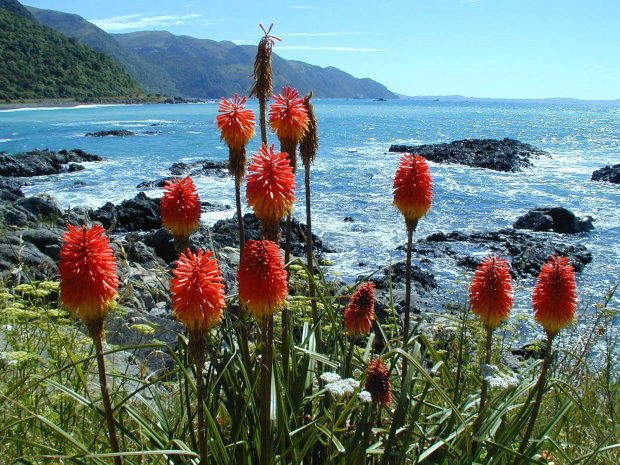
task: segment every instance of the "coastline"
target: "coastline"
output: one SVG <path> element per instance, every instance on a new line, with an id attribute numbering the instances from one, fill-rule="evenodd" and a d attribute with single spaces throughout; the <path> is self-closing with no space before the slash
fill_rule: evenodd
<path id="1" fill-rule="evenodd" d="M 128 98 L 104 98 L 96 100 L 81 101 L 70 99 L 26 99 L 17 101 L 5 102 L 0 102 L 0 112 L 5 111 L 27 109 L 52 109 L 75 108 L 87 106 L 107 106 L 130 105 L 155 104 L 168 103 L 175 103 L 179 100 L 164 96 L 144 96 L 146 97 Z"/>

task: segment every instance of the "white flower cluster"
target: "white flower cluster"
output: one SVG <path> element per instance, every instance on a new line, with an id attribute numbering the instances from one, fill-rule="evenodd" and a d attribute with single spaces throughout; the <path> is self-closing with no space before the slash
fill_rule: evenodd
<path id="1" fill-rule="evenodd" d="M 352 395 L 359 386 L 360 382 L 352 378 L 342 379 L 337 373 L 326 372 L 320 375 L 320 379 L 326 383 L 325 389 L 335 398 L 338 399 Z"/>
<path id="2" fill-rule="evenodd" d="M 520 382 L 518 375 L 510 373 L 503 373 L 497 366 L 485 364 L 481 365 L 482 377 L 488 382 L 491 389 L 508 389 L 506 388 L 517 386 Z"/>
<path id="3" fill-rule="evenodd" d="M 372 399 L 371 393 L 365 390 L 363 390 L 359 392 L 358 395 L 359 400 L 363 403 L 369 403 L 373 400 Z"/>

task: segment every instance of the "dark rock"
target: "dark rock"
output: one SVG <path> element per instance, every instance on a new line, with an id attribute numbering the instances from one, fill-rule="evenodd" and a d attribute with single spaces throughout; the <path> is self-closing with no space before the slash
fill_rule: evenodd
<path id="1" fill-rule="evenodd" d="M 146 181 L 141 183 L 136 186 L 137 189 L 149 188 L 158 187 L 163 187 L 169 182 L 179 178 L 173 177 L 165 177 L 167 178 L 163 178 L 156 180 L 150 181 Z"/>
<path id="2" fill-rule="evenodd" d="M 608 165 L 593 172 L 591 179 L 593 181 L 604 181 L 618 184 L 620 181 L 620 163 L 612 166 Z"/>
<path id="3" fill-rule="evenodd" d="M 532 165 L 531 159 L 548 153 L 531 145 L 513 139 L 506 138 L 502 140 L 488 139 L 469 139 L 456 141 L 449 143 L 413 146 L 399 145 L 391 145 L 389 152 L 408 152 L 418 154 L 431 161 L 439 163 L 461 164 L 474 167 L 486 168 L 498 171 L 513 172 L 519 171 Z"/>
<path id="4" fill-rule="evenodd" d="M 15 207 L 11 205 L 0 205 L 0 224 L 10 227 L 26 227 L 31 224 L 36 224 L 36 217 L 30 213 L 28 213 Z"/>
<path id="5" fill-rule="evenodd" d="M 519 357 L 524 360 L 533 358 L 536 359 L 544 359 L 546 352 L 546 341 L 542 341 L 538 343 L 533 343 L 527 344 L 519 348 L 511 350 L 512 355 Z"/>
<path id="6" fill-rule="evenodd" d="M 24 240 L 16 235 L 0 235 L 0 274 L 5 275 L 12 275 L 12 279 L 21 280 L 26 278 L 39 280 L 42 279 L 48 279 L 56 274 L 56 266 L 53 260 L 43 253 L 33 244 Z"/>
<path id="7" fill-rule="evenodd" d="M 151 231 L 144 236 L 144 243 L 155 251 L 158 257 L 162 258 L 166 263 L 171 263 L 179 257 L 175 250 L 174 239 L 173 235 L 168 230 L 163 228 L 160 228 L 155 231 Z"/>
<path id="8" fill-rule="evenodd" d="M 57 152 L 46 150 L 35 150 L 28 152 L 17 153 L 12 155 L 6 152 L 0 152 L 0 176 L 17 177 L 29 177 L 63 173 L 67 171 L 66 165 L 73 163 L 79 163 L 95 161 L 102 161 L 103 159 L 97 155 L 89 154 L 79 149 L 75 149 L 70 151 L 64 150 Z"/>
<path id="9" fill-rule="evenodd" d="M 526 229 L 536 231 L 553 231 L 558 233 L 571 234 L 590 231 L 594 229 L 591 217 L 581 218 L 577 218 L 573 212 L 563 207 L 554 207 L 552 208 L 536 208 L 519 217 L 513 225 L 514 229 Z"/>
<path id="10" fill-rule="evenodd" d="M 51 256 L 46 252 L 49 252 L 55 254 L 55 250 L 53 247 L 48 250 L 49 246 L 60 246 L 64 233 L 62 229 L 58 228 L 38 228 L 36 229 L 26 229 L 18 232 L 22 239 L 34 245 L 42 252 L 49 256 L 54 260 L 58 259 L 57 255 Z"/>
<path id="11" fill-rule="evenodd" d="M 477 260 L 471 256 L 471 252 L 479 253 L 485 250 L 511 257 L 511 266 L 513 275 L 522 277 L 538 275 L 542 266 L 551 255 L 562 255 L 568 257 L 576 271 L 581 272 L 585 265 L 592 261 L 592 256 L 585 246 L 567 243 L 558 237 L 539 233 L 531 233 L 519 230 L 505 229 L 494 232 L 478 232 L 467 234 L 457 231 L 446 234 L 442 233 L 436 233 L 416 242 L 413 249 L 416 254 L 421 255 L 440 258 L 451 257 L 459 264 L 469 269 L 474 269 L 477 264 Z M 469 253 L 464 253 L 454 247 L 461 249 L 465 245 L 475 248 Z"/>
<path id="12" fill-rule="evenodd" d="M 218 221 L 212 228 L 213 234 L 213 241 L 221 247 L 239 247 L 237 218 L 236 215 L 232 218 Z M 292 221 L 292 235 L 291 254 L 300 257 L 305 256 L 306 231 L 306 225 L 293 218 Z M 245 240 L 256 240 L 260 239 L 260 222 L 253 213 L 249 213 L 243 216 Z M 324 253 L 334 252 L 323 244 L 322 240 L 313 234 L 313 250 L 318 257 Z M 282 220 L 281 227 L 284 237 L 286 222 Z M 284 248 L 285 242 L 283 237 L 279 245 Z"/>
<path id="13" fill-rule="evenodd" d="M 127 130 L 103 130 L 105 131 L 101 131 L 90 133 L 86 133 L 85 135 L 89 137 L 96 137 L 117 136 L 121 136 L 119 137 L 127 136 L 131 136 L 135 135 L 135 133 L 131 131 Z"/>
<path id="14" fill-rule="evenodd" d="M 101 223 L 107 229 L 114 225 L 114 231 L 119 232 L 142 231 L 147 231 L 157 229 L 161 226 L 161 215 L 160 200 L 148 198 L 142 191 L 134 199 L 124 200 L 118 207 L 109 202 L 98 209 L 89 212 L 90 219 Z"/>
<path id="15" fill-rule="evenodd" d="M 46 194 L 42 194 L 37 196 L 20 199 L 15 202 L 15 206 L 31 214 L 40 219 L 55 219 L 62 216 L 63 212 L 57 199 Z"/>
<path id="16" fill-rule="evenodd" d="M 354 218 L 350 216 L 346 216 L 348 217 L 345 217 L 343 221 L 346 222 L 354 222 Z"/>
<path id="17" fill-rule="evenodd" d="M 214 174 L 222 177 L 227 175 L 228 163 L 227 161 L 203 160 L 188 164 L 179 162 L 172 165 L 169 170 L 173 176 L 190 176 L 194 177 L 204 175 L 212 175 Z"/>
<path id="18" fill-rule="evenodd" d="M 73 172 L 83 171 L 85 168 L 84 166 L 79 164 L 73 163 L 72 163 L 68 165 L 66 171 L 70 173 Z"/>

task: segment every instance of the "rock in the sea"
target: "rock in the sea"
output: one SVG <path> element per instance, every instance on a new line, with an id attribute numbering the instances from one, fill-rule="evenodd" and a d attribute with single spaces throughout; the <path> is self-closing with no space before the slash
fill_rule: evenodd
<path id="1" fill-rule="evenodd" d="M 104 159 L 99 156 L 87 153 L 79 149 L 74 149 L 70 151 L 64 150 L 57 152 L 52 151 L 47 150 L 36 150 L 12 154 L 5 152 L 0 152 L 0 176 L 15 177 L 26 177 L 47 175 L 79 170 L 79 165 L 74 165 L 79 163 L 97 161 L 101 161 Z"/>
<path id="2" fill-rule="evenodd" d="M 177 180 L 182 177 L 191 176 L 191 177 L 210 176 L 224 177 L 228 175 L 228 162 L 224 161 L 204 160 L 188 164 L 180 162 L 173 164 L 169 169 L 172 176 L 149 181 L 145 181 L 135 186 L 139 189 L 158 187 L 164 187 L 167 182 Z"/>
<path id="3" fill-rule="evenodd" d="M 563 207 L 554 207 L 550 208 L 540 207 L 529 211 L 524 215 L 518 218 L 512 226 L 516 229 L 525 229 L 535 231 L 553 231 L 557 233 L 572 234 L 591 231 L 595 229 L 592 223 L 593 219 L 589 216 L 582 218 L 576 217 L 573 212 Z"/>
<path id="4" fill-rule="evenodd" d="M 177 176 L 191 176 L 210 175 L 227 176 L 228 162 L 226 161 L 203 160 L 188 164 L 179 162 L 180 163 L 174 163 L 169 169 L 172 175 Z"/>
<path id="5" fill-rule="evenodd" d="M 562 255 L 568 257 L 576 271 L 581 272 L 585 265 L 592 261 L 592 255 L 584 245 L 566 243 L 560 237 L 511 229 L 504 229 L 499 231 L 481 232 L 467 234 L 457 231 L 447 233 L 435 233 L 422 240 L 416 242 L 414 246 L 415 253 L 428 257 L 438 258 L 453 257 L 457 264 L 463 265 L 472 270 L 477 266 L 478 261 L 465 258 L 475 251 L 479 253 L 482 249 L 511 257 L 511 267 L 514 275 L 524 277 L 538 275 L 543 265 L 551 255 Z M 470 245 L 476 248 L 469 253 L 461 252 L 462 247 L 455 248 L 451 245 Z"/>
<path id="6" fill-rule="evenodd" d="M 620 163 L 612 166 L 606 166 L 593 172 L 591 179 L 593 181 L 604 181 L 618 184 L 620 181 Z"/>
<path id="7" fill-rule="evenodd" d="M 469 166 L 491 169 L 497 171 L 516 172 L 533 165 L 531 159 L 548 153 L 529 144 L 508 138 L 500 140 L 490 139 L 466 139 L 448 143 L 412 146 L 402 145 L 391 145 L 389 152 L 408 152 L 420 155 L 431 161 L 439 163 L 461 164 Z"/>
<path id="8" fill-rule="evenodd" d="M 89 137 L 97 137 L 118 136 L 122 137 L 127 136 L 131 136 L 135 135 L 135 133 L 131 131 L 127 130 L 105 130 L 103 131 L 89 133 L 84 134 Z"/>

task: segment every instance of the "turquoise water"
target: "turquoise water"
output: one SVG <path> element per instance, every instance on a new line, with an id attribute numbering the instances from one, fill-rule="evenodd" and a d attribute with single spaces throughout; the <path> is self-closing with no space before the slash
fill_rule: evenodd
<path id="1" fill-rule="evenodd" d="M 338 252 L 330 257 L 336 264 L 332 270 L 349 280 L 403 257 L 395 248 L 405 242 L 404 222 L 392 204 L 392 180 L 400 155 L 386 152 L 392 143 L 435 143 L 467 138 L 514 138 L 549 151 L 552 157 L 535 160 L 535 167 L 520 173 L 502 173 L 456 165 L 431 165 L 436 187 L 434 209 L 420 224 L 416 237 L 423 237 L 435 231 L 480 231 L 510 227 L 516 218 L 535 206 L 565 206 L 579 215 L 594 216 L 596 231 L 568 239 L 586 245 L 595 257 L 579 278 L 582 297 L 600 296 L 620 277 L 620 253 L 617 245 L 620 237 L 620 186 L 589 181 L 592 171 L 605 165 L 620 163 L 620 104 L 471 102 L 325 100 L 315 102 L 322 145 L 313 168 L 313 208 L 316 233 Z M 106 157 L 107 162 L 87 164 L 86 171 L 34 180 L 34 185 L 24 188 L 26 195 L 46 192 L 57 196 L 65 206 L 88 205 L 96 207 L 107 201 L 117 202 L 137 195 L 136 184 L 168 175 L 167 168 L 176 161 L 190 162 L 205 159 L 227 160 L 228 152 L 216 129 L 217 104 L 82 107 L 74 109 L 0 111 L 0 151 L 14 152 L 46 148 L 54 150 L 78 148 Z M 234 205 L 233 187 L 230 178 L 198 178 L 201 199 L 214 203 Z M 156 130 L 157 134 L 118 138 L 89 138 L 83 134 L 108 129 L 128 129 L 139 133 Z M 454 267 L 439 265 L 435 271 L 442 282 L 453 282 L 462 276 Z M 230 212 L 202 216 L 208 224 Z M 530 298 L 522 297 L 517 304 L 526 310 Z M 161 196 L 159 188 L 145 191 L 152 196 Z M 255 138 L 248 149 L 254 153 L 259 145 Z M 298 183 L 303 185 L 303 170 L 299 169 Z M 342 221 L 347 215 L 356 219 L 353 223 Z M 534 284 L 532 280 L 522 283 L 527 288 Z M 303 213 L 303 205 L 298 206 L 300 217 Z M 297 197 L 304 198 L 302 188 Z"/>

